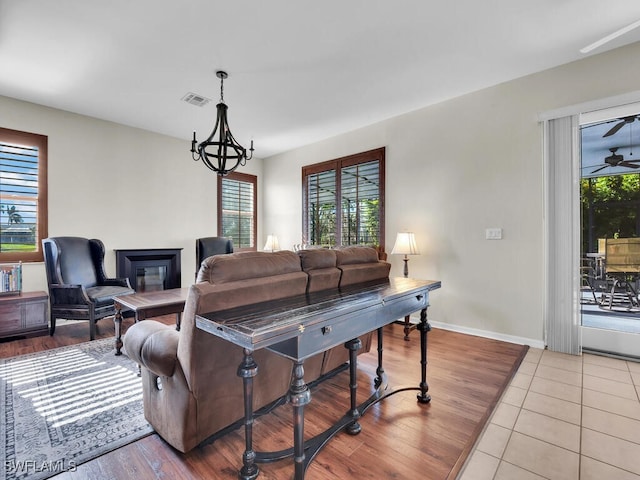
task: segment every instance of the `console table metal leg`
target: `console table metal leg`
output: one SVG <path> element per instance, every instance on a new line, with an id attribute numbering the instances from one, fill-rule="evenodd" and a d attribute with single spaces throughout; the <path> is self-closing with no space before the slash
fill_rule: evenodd
<path id="1" fill-rule="evenodd" d="M 427 393 L 429 388 L 426 380 L 427 362 L 427 332 L 431 331 L 431 327 L 427 320 L 427 309 L 425 308 L 421 310 L 420 319 L 420 323 L 417 328 L 420 332 L 421 360 L 421 373 L 420 392 L 417 396 L 418 401 L 421 403 L 429 403 L 431 399 L 430 395 Z"/>
<path id="2" fill-rule="evenodd" d="M 404 339 L 405 341 L 409 341 L 410 339 L 409 335 L 410 333 L 415 327 L 411 325 L 410 316 L 411 315 L 407 315 L 404 319 Z"/>
<path id="3" fill-rule="evenodd" d="M 252 441 L 253 413 L 253 377 L 257 376 L 258 367 L 252 355 L 252 351 L 248 349 L 244 349 L 244 355 L 243 360 L 239 366 L 236 374 L 243 379 L 243 389 L 245 420 L 245 451 L 243 455 L 243 466 L 239 473 L 239 477 L 243 480 L 253 480 L 258 476 L 259 470 L 255 462 L 257 453 L 253 450 Z"/>
<path id="4" fill-rule="evenodd" d="M 377 345 L 378 361 L 378 365 L 376 371 L 376 377 L 374 380 L 374 385 L 376 389 L 380 387 L 383 383 L 386 383 L 386 375 L 382 365 L 383 365 L 383 327 L 377 329 Z"/>
<path id="5" fill-rule="evenodd" d="M 355 435 L 361 432 L 361 426 L 358 421 L 361 415 L 357 403 L 357 352 L 362 346 L 361 339 L 357 338 L 345 343 L 345 347 L 349 349 L 350 384 L 350 415 L 353 420 L 346 428 L 348 434 Z"/>
<path id="6" fill-rule="evenodd" d="M 311 395 L 307 385 L 304 381 L 304 372 L 303 361 L 295 361 L 293 367 L 292 378 L 288 395 L 288 401 L 292 404 L 293 408 L 294 438 L 294 459 L 295 471 L 294 480 L 304 480 L 306 464 L 305 460 L 304 441 L 304 408 L 311 400 Z"/>

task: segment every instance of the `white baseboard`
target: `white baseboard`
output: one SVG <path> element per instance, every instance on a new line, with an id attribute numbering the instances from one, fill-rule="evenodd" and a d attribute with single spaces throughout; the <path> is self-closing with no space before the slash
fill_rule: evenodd
<path id="1" fill-rule="evenodd" d="M 521 345 L 528 345 L 533 348 L 544 349 L 545 345 L 543 341 L 528 338 L 509 335 L 467 327 L 445 323 L 429 321 L 429 324 L 433 327 L 471 335 L 478 336 Z"/>

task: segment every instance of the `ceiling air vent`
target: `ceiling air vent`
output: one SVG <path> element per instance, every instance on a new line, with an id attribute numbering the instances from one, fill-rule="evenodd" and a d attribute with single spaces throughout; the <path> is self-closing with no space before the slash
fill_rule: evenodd
<path id="1" fill-rule="evenodd" d="M 210 99 L 200 95 L 193 93 L 190 92 L 185 95 L 182 99 L 184 101 L 190 104 L 195 105 L 201 107 L 207 104 L 211 101 Z"/>

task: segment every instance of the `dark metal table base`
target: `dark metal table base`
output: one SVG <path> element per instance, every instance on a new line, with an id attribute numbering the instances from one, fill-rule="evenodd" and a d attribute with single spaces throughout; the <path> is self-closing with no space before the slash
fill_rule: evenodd
<path id="1" fill-rule="evenodd" d="M 245 412 L 245 451 L 243 455 L 243 465 L 239 472 L 239 477 L 243 480 L 254 480 L 259 474 L 257 463 L 266 463 L 294 457 L 294 480 L 303 480 L 309 464 L 332 437 L 343 430 L 352 435 L 360 433 L 361 427 L 358 421 L 370 407 L 390 396 L 403 391 L 418 390 L 417 399 L 419 403 L 428 404 L 431 399 L 426 377 L 427 365 L 427 334 L 432 327 L 428 324 L 426 309 L 421 310 L 420 322 L 415 328 L 420 331 L 420 346 L 421 380 L 419 386 L 410 386 L 394 388 L 389 388 L 382 364 L 383 344 L 383 327 L 377 329 L 377 339 L 378 365 L 374 382 L 376 390 L 370 397 L 359 405 L 356 404 L 357 382 L 357 352 L 361 347 L 361 341 L 357 338 L 343 344 L 349 351 L 350 391 L 350 408 L 345 415 L 327 430 L 305 442 L 304 437 L 304 407 L 311 402 L 311 393 L 303 378 L 304 372 L 303 361 L 294 361 L 291 384 L 287 398 L 293 408 L 293 428 L 294 446 L 285 450 L 270 452 L 254 452 L 253 447 L 253 377 L 257 376 L 258 368 L 250 349 L 244 349 L 244 358 L 238 369 L 238 376 L 243 379 Z"/>

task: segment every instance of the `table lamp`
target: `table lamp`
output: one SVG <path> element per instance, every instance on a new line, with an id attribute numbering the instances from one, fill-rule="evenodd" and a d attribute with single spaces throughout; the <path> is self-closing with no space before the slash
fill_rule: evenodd
<path id="1" fill-rule="evenodd" d="M 268 235 L 266 243 L 263 250 L 265 251 L 269 251 L 273 252 L 280 249 L 278 239 L 276 235 L 271 234 L 269 235 Z"/>
<path id="2" fill-rule="evenodd" d="M 391 254 L 405 254 L 403 259 L 404 263 L 404 277 L 408 277 L 408 255 L 414 255 L 419 254 L 416 244 L 414 234 L 411 232 L 398 232 L 395 243 L 393 248 Z"/>

